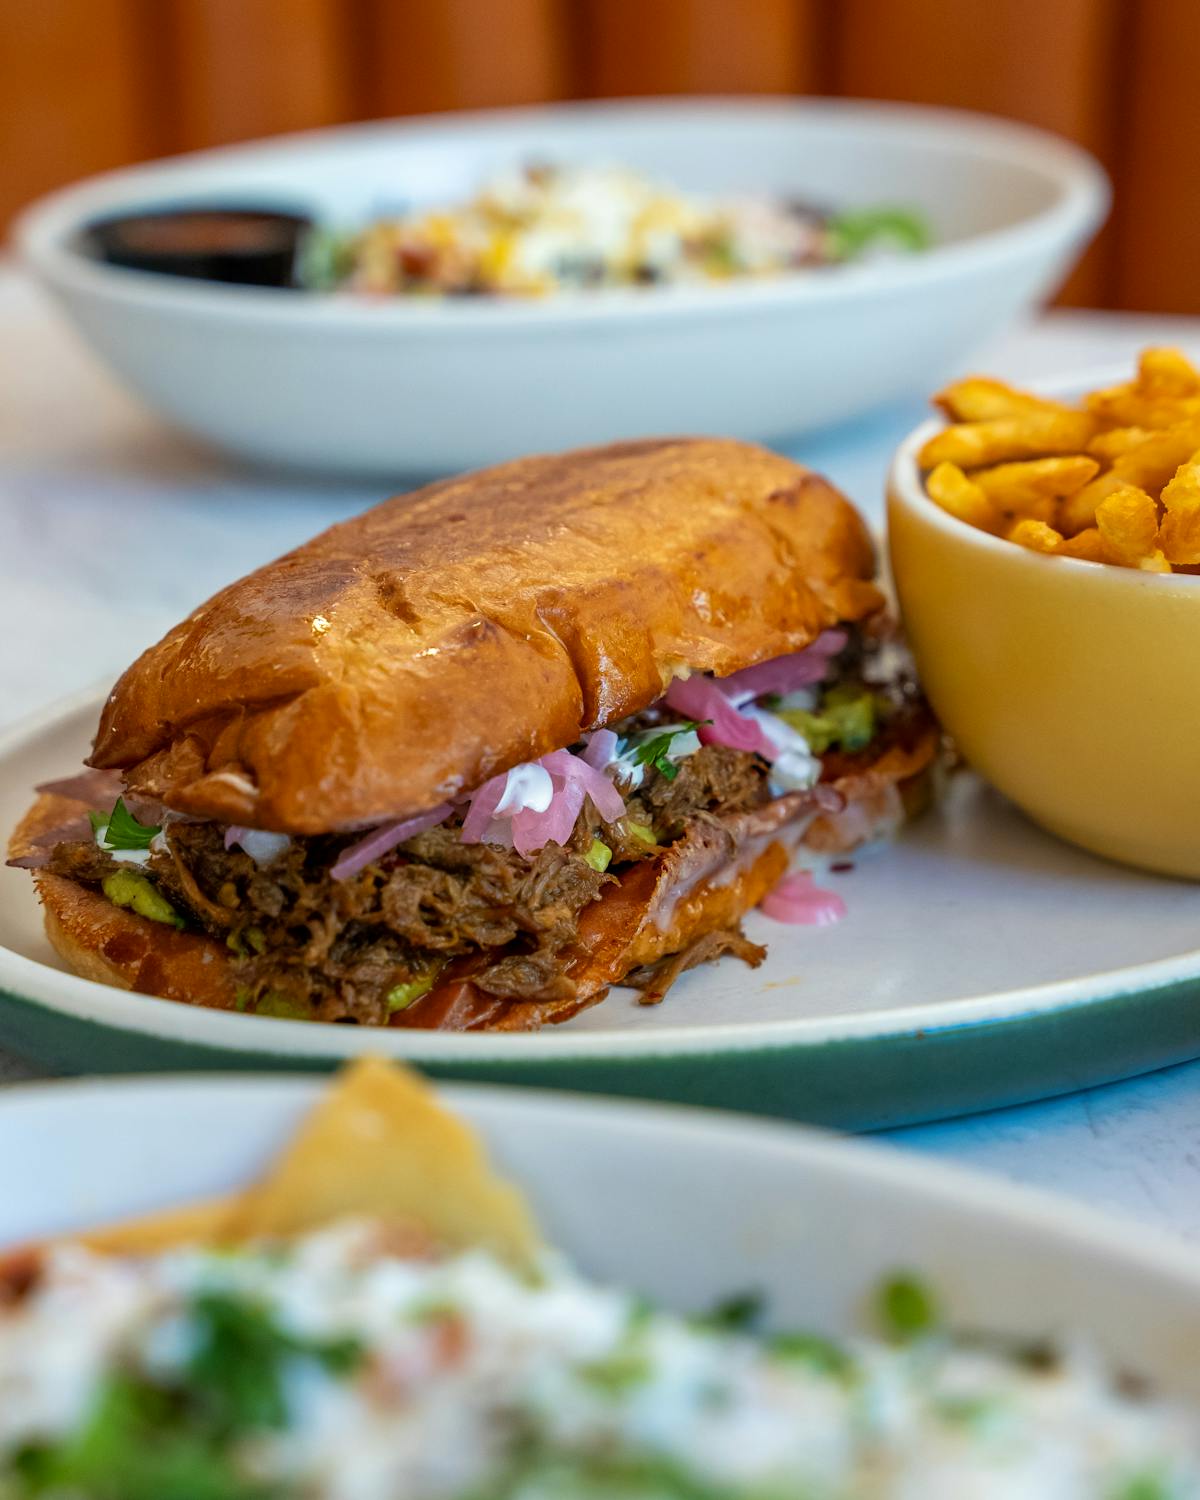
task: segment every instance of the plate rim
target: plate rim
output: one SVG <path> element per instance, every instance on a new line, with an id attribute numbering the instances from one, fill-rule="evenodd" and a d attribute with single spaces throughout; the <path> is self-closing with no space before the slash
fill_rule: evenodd
<path id="1" fill-rule="evenodd" d="M 1200 946 L 1184 954 L 998 993 L 836 1017 L 800 1017 L 776 1021 L 689 1024 L 685 1021 L 644 1032 L 629 1027 L 591 1033 L 550 1026 L 534 1033 L 446 1033 L 384 1028 L 371 1028 L 371 1050 L 395 1058 L 426 1065 L 530 1065 L 743 1056 L 817 1050 L 825 1045 L 883 1043 L 944 1037 L 962 1031 L 1051 1018 L 1200 981 Z M 0 993 L 54 1015 L 157 1041 L 220 1052 L 282 1057 L 313 1062 L 348 1059 L 363 1051 L 362 1035 L 355 1027 L 226 1013 L 118 989 L 51 967 L 0 944 Z M 98 707 L 99 689 L 94 685 L 57 700 L 0 732 L 0 768 L 33 740 L 86 709 Z"/>

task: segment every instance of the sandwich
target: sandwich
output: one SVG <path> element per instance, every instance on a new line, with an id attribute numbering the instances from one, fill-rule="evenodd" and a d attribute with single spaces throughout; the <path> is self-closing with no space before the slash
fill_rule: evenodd
<path id="1" fill-rule="evenodd" d="M 44 786 L 13 837 L 10 862 L 32 869 L 51 943 L 70 968 L 91 979 L 181 1002 L 276 1017 L 420 1028 L 525 1030 L 570 1018 L 624 983 L 656 1002 L 685 969 L 726 954 L 756 965 L 766 950 L 743 934 L 742 917 L 774 892 L 767 910 L 802 918 L 811 891 L 788 903 L 788 871 L 830 861 L 890 832 L 928 797 L 940 736 L 892 637 L 867 529 L 850 503 L 818 475 L 759 447 L 720 439 L 647 440 L 509 463 L 396 497 L 330 530 L 215 595 L 140 657 L 117 682 L 104 707 L 85 772 Z"/>

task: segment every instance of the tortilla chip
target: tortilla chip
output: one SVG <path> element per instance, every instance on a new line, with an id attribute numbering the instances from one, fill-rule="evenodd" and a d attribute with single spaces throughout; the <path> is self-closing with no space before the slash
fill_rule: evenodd
<path id="1" fill-rule="evenodd" d="M 494 1173 L 475 1133 L 440 1104 L 434 1092 L 416 1073 L 383 1060 L 367 1058 L 340 1072 L 263 1180 L 241 1192 L 59 1237 L 110 1255 L 150 1255 L 184 1245 L 229 1245 L 261 1238 L 286 1238 L 314 1230 L 345 1216 L 367 1217 L 418 1230 L 420 1242 L 449 1250 L 484 1248 L 520 1267 L 532 1264 L 541 1243 L 532 1215 L 519 1191 Z"/>
<path id="2" fill-rule="evenodd" d="M 474 1132 L 440 1105 L 433 1091 L 417 1074 L 376 1058 L 365 1058 L 342 1073 L 264 1178 L 239 1198 L 219 1232 L 225 1242 L 299 1235 L 345 1216 L 364 1216 L 421 1226 L 436 1244 L 449 1249 L 484 1248 L 517 1265 L 530 1264 L 540 1243 L 530 1211 L 518 1191 L 495 1175 Z"/>
<path id="3" fill-rule="evenodd" d="M 233 1196 L 208 1200 L 67 1236 L 72 1242 L 81 1244 L 101 1254 L 138 1256 L 154 1254 L 183 1245 L 204 1245 L 219 1243 L 223 1237 L 222 1230 L 238 1200 Z"/>

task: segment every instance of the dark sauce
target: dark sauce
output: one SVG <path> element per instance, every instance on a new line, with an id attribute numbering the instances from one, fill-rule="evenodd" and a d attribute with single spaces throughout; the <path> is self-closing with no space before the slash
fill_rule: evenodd
<path id="1" fill-rule="evenodd" d="M 134 270 L 216 282 L 290 288 L 296 284 L 296 261 L 302 239 L 312 221 L 302 214 L 252 207 L 182 207 L 106 218 L 88 225 L 83 234 L 84 251 L 107 263 Z"/>

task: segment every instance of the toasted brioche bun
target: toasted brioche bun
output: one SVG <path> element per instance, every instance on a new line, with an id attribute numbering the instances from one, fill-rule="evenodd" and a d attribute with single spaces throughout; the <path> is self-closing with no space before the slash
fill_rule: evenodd
<path id="1" fill-rule="evenodd" d="M 145 994 L 218 1008 L 231 1008 L 236 1001 L 228 948 L 204 934 L 182 932 L 113 905 L 101 892 L 74 880 L 37 868 L 32 875 L 43 909 L 45 932 L 54 950 L 75 973 L 100 983 Z M 12 833 L 7 855 L 15 860 L 37 851 L 39 838 L 63 827 L 88 812 L 87 802 L 52 793 L 41 793 Z"/>
<path id="2" fill-rule="evenodd" d="M 520 460 L 399 496 L 337 527 L 220 592 L 142 656 L 120 679 L 104 708 L 90 765 L 125 769 L 128 787 L 193 816 L 299 834 L 341 830 L 417 813 L 471 790 L 493 775 L 565 745 L 658 699 L 680 668 L 724 674 L 805 647 L 828 626 L 859 620 L 880 608 L 870 537 L 853 507 L 822 478 L 762 448 L 728 440 L 667 438 Z"/>
<path id="3" fill-rule="evenodd" d="M 202 934 L 183 932 L 113 905 L 99 892 L 70 879 L 40 871 L 35 873 L 35 883 L 43 906 L 46 935 L 58 955 L 77 974 L 97 982 L 162 998 L 222 1009 L 234 1007 L 235 987 L 228 950 L 219 941 Z"/>
<path id="4" fill-rule="evenodd" d="M 780 798 L 754 813 L 740 815 L 741 854 L 692 848 L 692 867 L 681 869 L 670 847 L 660 859 L 635 864 L 580 916 L 580 956 L 572 972 L 577 993 L 558 1001 L 491 1000 L 465 980 L 442 985 L 392 1020 L 395 1025 L 424 1028 L 521 1030 L 567 1019 L 593 1004 L 636 969 L 685 950 L 704 936 L 734 927 L 780 879 L 799 845 L 824 854 L 841 853 L 872 837 L 924 801 L 938 753 L 939 733 L 930 721 L 910 742 L 883 745 L 874 761 L 858 765 L 830 783 L 846 801 L 842 811 L 815 815 L 802 793 Z M 49 941 L 66 964 L 83 977 L 123 989 L 215 1009 L 236 1008 L 236 986 L 230 953 L 223 943 L 202 934 L 182 932 L 111 904 L 102 894 L 79 882 L 41 870 L 33 871 Z M 10 857 L 21 857 L 36 848 L 35 839 L 87 810 L 83 802 L 43 792 L 10 839 Z"/>

